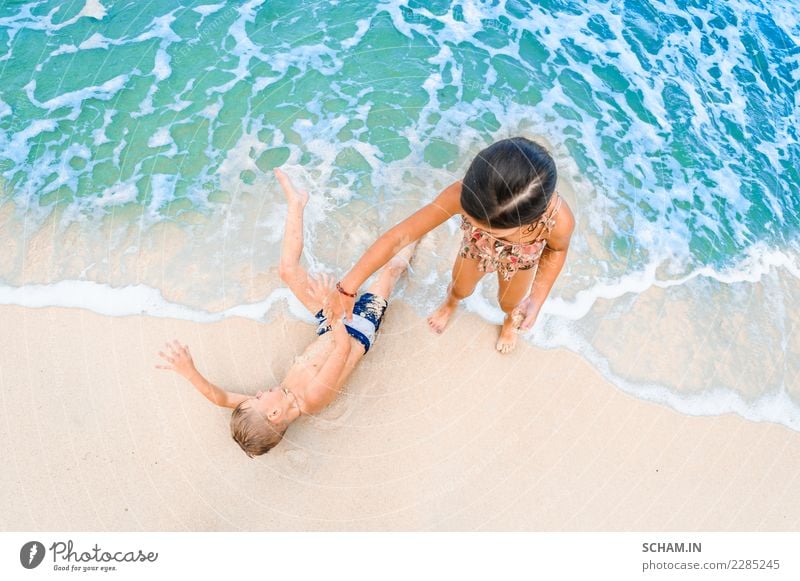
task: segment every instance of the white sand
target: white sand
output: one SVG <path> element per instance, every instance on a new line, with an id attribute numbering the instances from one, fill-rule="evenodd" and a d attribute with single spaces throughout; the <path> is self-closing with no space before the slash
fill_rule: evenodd
<path id="1" fill-rule="evenodd" d="M 229 411 L 212 406 L 179 376 L 152 368 L 164 339 L 178 338 L 190 344 L 199 369 L 218 385 L 251 393 L 278 381 L 296 353 L 315 337 L 311 326 L 280 316 L 267 325 L 237 318 L 207 325 L 146 317 L 111 318 L 76 309 L 0 307 L 4 330 L 0 352 L 0 438 L 4 468 L 0 474 L 0 527 L 4 530 L 191 530 L 635 530 L 792 531 L 800 528 L 800 434 L 777 425 L 752 423 L 735 416 L 692 418 L 624 394 L 606 382 L 578 356 L 564 351 L 541 351 L 525 345 L 506 358 L 492 351 L 495 330 L 474 316 L 460 314 L 443 337 L 434 337 L 406 305 L 392 304 L 380 338 L 335 404 L 319 418 L 303 418 L 291 427 L 283 443 L 267 455 L 249 460 L 229 436 Z"/>

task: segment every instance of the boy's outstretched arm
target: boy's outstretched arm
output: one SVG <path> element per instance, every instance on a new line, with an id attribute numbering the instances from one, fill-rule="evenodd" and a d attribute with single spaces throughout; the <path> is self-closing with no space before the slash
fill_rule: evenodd
<path id="1" fill-rule="evenodd" d="M 196 370 L 188 346 L 180 344 L 177 340 L 166 344 L 168 352 L 159 351 L 158 355 L 168 363 L 168 365 L 155 365 L 157 369 L 173 370 L 191 382 L 198 391 L 213 403 L 221 407 L 235 408 L 243 401 L 249 398 L 245 395 L 226 391 L 211 383 Z"/>

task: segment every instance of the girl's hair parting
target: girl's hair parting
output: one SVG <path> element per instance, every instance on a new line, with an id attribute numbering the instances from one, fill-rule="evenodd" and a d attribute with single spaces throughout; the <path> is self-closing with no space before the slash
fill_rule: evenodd
<path id="1" fill-rule="evenodd" d="M 496 142 L 478 153 L 470 165 L 462 181 L 461 205 L 465 212 L 479 222 L 493 228 L 503 229 L 517 227 L 532 223 L 544 213 L 556 186 L 557 174 L 555 162 L 547 150 L 539 144 L 524 137 L 515 137 Z"/>

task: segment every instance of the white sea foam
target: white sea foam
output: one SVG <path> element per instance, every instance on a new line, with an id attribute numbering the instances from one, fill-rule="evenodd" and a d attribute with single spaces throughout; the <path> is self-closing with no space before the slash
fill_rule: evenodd
<path id="1" fill-rule="evenodd" d="M 247 35 L 246 24 L 255 21 L 255 9 L 264 3 L 264 0 L 251 0 L 236 8 L 239 16 L 229 28 L 228 33 L 234 40 L 233 54 L 238 57 L 239 61 L 235 69 L 227 71 L 234 75 L 233 79 L 220 86 L 207 89 L 206 94 L 210 96 L 215 93 L 224 93 L 250 74 L 249 67 L 251 59 L 256 58 L 265 62 L 270 62 L 270 56 L 261 52 L 260 48 Z"/>
<path id="2" fill-rule="evenodd" d="M 66 118 L 74 120 L 79 114 L 84 101 L 91 98 L 107 101 L 116 95 L 119 91 L 123 89 L 130 75 L 120 74 L 99 85 L 91 86 L 81 89 L 64 93 L 42 102 L 38 101 L 35 96 L 35 92 L 37 84 L 35 80 L 31 80 L 24 88 L 31 103 L 43 109 L 53 110 L 62 107 L 71 107 L 72 113 Z"/>
<path id="3" fill-rule="evenodd" d="M 661 265 L 656 263 L 651 263 L 641 270 L 629 273 L 611 282 L 600 282 L 576 293 L 575 300 L 569 301 L 559 298 L 550 298 L 541 309 L 543 313 L 554 315 L 564 319 L 578 320 L 586 316 L 598 299 L 616 299 L 630 293 L 642 294 L 652 287 L 667 288 L 683 285 L 697 278 L 708 278 L 728 285 L 742 282 L 757 283 L 774 269 L 783 269 L 800 281 L 800 265 L 794 252 L 790 250 L 780 250 L 771 248 L 764 244 L 756 244 L 733 266 L 722 270 L 707 266 L 694 269 L 688 274 L 671 279 L 658 279 L 656 272 Z"/>
<path id="4" fill-rule="evenodd" d="M 159 48 L 156 54 L 154 64 L 153 73 L 157 83 L 168 78 L 172 71 L 170 65 L 170 58 L 164 48 Z"/>
<path id="5" fill-rule="evenodd" d="M 32 2 L 20 6 L 18 11 L 11 16 L 0 18 L 0 27 L 9 28 L 9 40 L 12 40 L 21 29 L 42 30 L 52 33 L 76 23 L 81 18 L 86 17 L 101 20 L 106 16 L 107 11 L 99 0 L 87 0 L 81 10 L 71 18 L 57 24 L 52 23 L 53 16 L 57 14 L 62 6 L 58 6 L 45 15 L 34 15 L 33 10 L 40 3 Z"/>
<path id="6" fill-rule="evenodd" d="M 159 217 L 158 210 L 173 199 L 177 179 L 177 175 L 167 174 L 153 174 L 150 182 L 151 200 L 148 206 L 148 211 L 151 219 L 155 220 Z"/>
<path id="7" fill-rule="evenodd" d="M 167 44 L 180 41 L 181 37 L 172 30 L 171 26 L 175 19 L 175 13 L 178 9 L 177 8 L 165 14 L 153 18 L 147 30 L 136 36 L 132 42 L 140 42 L 152 39 L 159 39 Z"/>
<path id="8" fill-rule="evenodd" d="M 101 20 L 107 15 L 107 9 L 101 4 L 100 0 L 86 0 L 85 4 L 78 16 L 83 16 Z"/>
<path id="9" fill-rule="evenodd" d="M 138 189 L 132 180 L 125 182 L 119 182 L 111 186 L 104 189 L 97 203 L 102 206 L 109 205 L 119 205 L 135 201 L 138 195 Z"/>
<path id="10" fill-rule="evenodd" d="M 537 344 L 546 348 L 566 348 L 583 356 L 610 382 L 624 391 L 638 398 L 666 405 L 684 414 L 698 416 L 711 416 L 729 413 L 735 413 L 751 421 L 766 421 L 780 424 L 796 431 L 800 431 L 800 405 L 783 389 L 772 390 L 755 399 L 747 399 L 734 390 L 721 386 L 706 389 L 698 393 L 679 393 L 665 386 L 652 383 L 632 382 L 614 372 L 605 358 L 587 341 L 578 333 L 571 330 L 569 326 L 553 321 L 537 333 Z"/>
<path id="11" fill-rule="evenodd" d="M 74 45 L 70 44 L 66 44 L 59 46 L 59 48 L 50 53 L 49 58 L 45 62 L 50 58 L 64 54 L 73 54 L 78 51 L 78 47 Z M 37 71 L 41 71 L 43 63 L 38 63 L 36 69 Z"/>
<path id="12" fill-rule="evenodd" d="M 212 4 L 197 6 L 191 9 L 200 14 L 205 17 L 217 12 L 225 7 L 225 3 L 221 3 L 217 4 Z"/>
<path id="13" fill-rule="evenodd" d="M 237 143 L 228 150 L 227 155 L 220 165 L 219 170 L 220 177 L 225 183 L 234 184 L 238 183 L 238 178 L 242 171 L 249 170 L 255 172 L 259 171 L 255 161 L 262 152 L 266 149 L 267 145 L 258 138 L 258 133 L 261 127 L 255 126 L 252 130 L 243 132 Z"/>
<path id="14" fill-rule="evenodd" d="M 92 132 L 92 138 L 94 146 L 98 146 L 111 141 L 106 134 L 106 131 L 117 111 L 115 109 L 107 108 L 104 112 L 103 125 Z"/>
<path id="15" fill-rule="evenodd" d="M 78 45 L 77 49 L 81 50 L 102 49 L 106 49 L 110 46 L 122 44 L 124 42 L 110 39 L 99 33 L 95 33 Z M 50 55 L 55 56 L 58 50 Z M 66 50 L 63 52 L 72 52 L 74 51 Z M 61 47 L 58 51 L 62 51 Z"/>
<path id="16" fill-rule="evenodd" d="M 314 322 L 314 318 L 287 288 L 277 289 L 264 299 L 254 303 L 238 305 L 221 312 L 213 313 L 166 301 L 159 290 L 141 284 L 115 288 L 110 285 L 78 280 L 64 280 L 52 284 L 15 287 L 0 285 L 0 304 L 37 308 L 54 307 L 79 308 L 109 316 L 121 316 L 144 315 L 163 318 L 171 318 L 204 323 L 209 323 L 232 317 L 240 317 L 263 322 L 276 304 L 286 300 L 291 314 L 307 322 Z"/>
<path id="17" fill-rule="evenodd" d="M 359 44 L 359 43 L 368 30 L 372 19 L 366 18 L 365 19 L 361 19 L 356 22 L 357 29 L 354 35 L 346 40 L 342 41 L 341 45 L 342 49 L 349 49 Z"/>
<path id="18" fill-rule="evenodd" d="M 53 131 L 57 128 L 57 121 L 50 119 L 41 119 L 33 121 L 24 129 L 14 134 L 11 140 L 7 142 L 6 133 L 0 133 L 0 147 L 4 152 L 4 156 L 11 159 L 17 164 L 23 164 L 28 156 L 29 150 L 28 142 L 42 133 Z"/>
<path id="19" fill-rule="evenodd" d="M 218 116 L 220 111 L 222 107 L 222 101 L 220 96 L 215 102 L 208 105 L 199 113 L 199 115 L 213 121 Z"/>
<path id="20" fill-rule="evenodd" d="M 167 127 L 161 127 L 151 136 L 147 143 L 148 147 L 155 148 L 160 147 L 171 144 L 174 144 L 174 142 Z"/>

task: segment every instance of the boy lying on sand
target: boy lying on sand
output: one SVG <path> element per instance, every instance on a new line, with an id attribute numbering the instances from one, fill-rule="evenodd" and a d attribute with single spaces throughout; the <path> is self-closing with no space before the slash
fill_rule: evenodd
<path id="1" fill-rule="evenodd" d="M 287 176 L 281 170 L 274 170 L 289 203 L 279 269 L 281 278 L 295 295 L 315 316 L 319 322 L 316 339 L 293 364 L 281 384 L 252 396 L 226 391 L 208 381 L 195 368 L 188 346 L 180 344 L 177 340 L 167 344 L 167 352 L 160 351 L 158 355 L 168 363 L 155 366 L 160 369 L 173 370 L 189 380 L 205 397 L 218 406 L 232 408 L 231 429 L 233 438 L 249 457 L 263 454 L 279 443 L 290 424 L 301 415 L 319 413 L 334 399 L 357 363 L 372 346 L 387 305 L 387 301 L 397 281 L 408 266 L 415 245 L 408 246 L 382 269 L 377 280 L 356 302 L 352 320 L 345 324 L 339 319 L 329 324 L 322 311 L 324 301 L 331 287 L 330 279 L 326 276 L 313 279 L 300 264 L 303 245 L 303 212 L 309 196 L 306 192 L 296 190 Z"/>

